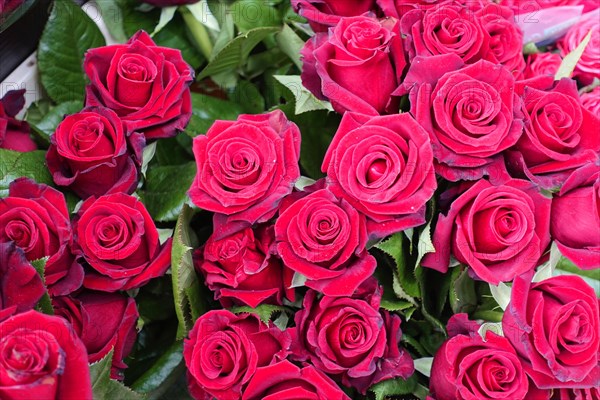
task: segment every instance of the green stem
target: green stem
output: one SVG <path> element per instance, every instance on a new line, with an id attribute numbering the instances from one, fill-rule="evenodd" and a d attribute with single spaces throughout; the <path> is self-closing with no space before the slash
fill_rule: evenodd
<path id="1" fill-rule="evenodd" d="M 184 7 L 180 7 L 179 10 L 191 34 L 192 38 L 199 49 L 206 58 L 207 60 L 211 57 L 213 49 L 213 45 L 211 39 L 207 30 L 205 26 L 198 21 L 191 12 Z"/>

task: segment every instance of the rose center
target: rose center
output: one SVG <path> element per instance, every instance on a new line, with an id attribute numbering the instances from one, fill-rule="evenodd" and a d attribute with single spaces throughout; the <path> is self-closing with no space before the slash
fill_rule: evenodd
<path id="1" fill-rule="evenodd" d="M 14 241 L 17 246 L 22 248 L 26 252 L 33 248 L 37 242 L 38 238 L 38 231 L 35 229 L 31 229 L 29 225 L 25 222 L 21 220 L 15 220 L 8 222 L 5 228 L 5 233 L 8 238 L 12 241 Z"/>
<path id="2" fill-rule="evenodd" d="M 78 121 L 74 124 L 71 130 L 71 148 L 79 153 L 83 153 L 95 147 L 100 138 L 103 137 L 104 130 L 104 126 L 99 118 L 89 117 L 88 118 Z"/>
<path id="3" fill-rule="evenodd" d="M 371 184 L 377 181 L 386 175 L 388 167 L 388 162 L 384 159 L 376 159 L 369 167 L 367 173 L 367 183 Z"/>
<path id="4" fill-rule="evenodd" d="M 117 216 L 112 215 L 104 218 L 97 226 L 97 235 L 99 244 L 106 249 L 113 249 L 119 247 L 128 242 L 128 230 L 123 220 Z"/>

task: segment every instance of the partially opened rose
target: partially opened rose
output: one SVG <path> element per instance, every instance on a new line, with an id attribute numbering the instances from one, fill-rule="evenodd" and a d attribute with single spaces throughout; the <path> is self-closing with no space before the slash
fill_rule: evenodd
<path id="1" fill-rule="evenodd" d="M 26 152 L 36 150 L 37 146 L 30 136 L 30 128 L 27 122 L 15 119 L 15 117 L 25 104 L 25 99 L 24 97 L 25 89 L 20 90 L 15 90 L 7 92 L 4 97 L 0 100 L 0 148 L 22 152 Z M 0 13 L 2 13 L 2 0 L 0 0 Z M 8 6 L 15 3 L 15 2 L 8 1 Z"/>
<path id="2" fill-rule="evenodd" d="M 528 79 L 535 78 L 541 75 L 555 76 L 562 62 L 561 54 L 555 53 L 536 53 L 528 56 L 526 67 L 524 73 L 524 79 Z"/>
<path id="3" fill-rule="evenodd" d="M 578 61 L 573 74 L 573 77 L 578 79 L 583 85 L 590 85 L 594 80 L 594 78 L 600 79 L 600 8 L 595 11 L 585 14 L 579 22 L 569 29 L 566 35 L 557 43 L 563 57 L 575 50 L 588 34 L 591 32 L 591 38 L 583 53 Z"/>
<path id="4" fill-rule="evenodd" d="M 193 70 L 183 59 L 179 50 L 157 46 L 146 32 L 140 31 L 125 44 L 112 45 L 88 50 L 85 56 L 83 67 L 91 82 L 86 88 L 86 106 L 111 108 L 124 122 L 128 132 L 142 132 L 147 140 L 174 136 L 186 126 L 191 116 L 191 98 L 189 86 L 193 79 Z"/>
<path id="5" fill-rule="evenodd" d="M 39 399 L 48 400 L 92 400 L 92 388 L 86 350 L 84 345 L 67 322 L 60 317 L 50 316 L 33 311 L 29 311 L 10 318 L 0 323 L 0 397 L 4 400 Z"/>
<path id="6" fill-rule="evenodd" d="M 170 266 L 171 246 L 170 237 L 164 245 L 160 243 L 158 231 L 150 215 L 141 201 L 132 196 L 120 193 L 96 198 L 91 197 L 84 202 L 73 222 L 75 253 L 87 264 L 84 285 L 88 289 L 110 292 L 138 288 L 146 284 L 149 280 L 163 275 Z"/>
<path id="7" fill-rule="evenodd" d="M 25 255 L 29 261 L 33 261 L 48 257 L 44 269 L 45 281 L 52 295 L 61 295 L 68 294 L 80 288 L 83 280 L 83 270 L 71 252 L 71 244 L 72 236 L 68 210 L 63 194 L 46 185 L 38 184 L 28 178 L 19 178 L 11 183 L 9 187 L 9 196 L 0 200 L 0 242 L 13 242 L 24 251 Z"/>
<path id="8" fill-rule="evenodd" d="M 326 32 L 329 27 L 335 27 L 342 17 L 348 17 L 359 16 L 370 12 L 374 12 L 376 8 L 375 0 L 291 0 L 292 6 L 295 12 L 307 19 L 310 25 L 315 32 Z"/>
<path id="9" fill-rule="evenodd" d="M 565 275 L 553 277 L 536 283 L 531 282 L 533 271 L 515 279 L 512 288 L 511 301 L 503 316 L 502 325 L 504 334 L 510 341 L 523 361 L 527 373 L 539 388 L 547 389 L 570 388 L 591 388 L 597 385 L 600 379 L 599 357 L 600 347 L 600 318 L 599 301 L 593 288 L 577 275 Z"/>
<path id="10" fill-rule="evenodd" d="M 423 224 L 425 220 L 425 204 L 432 196 L 437 186 L 433 166 L 433 157 L 431 145 L 427 133 L 409 114 L 403 114 L 375 117 L 353 113 L 346 113 L 327 151 L 321 168 L 327 175 L 329 190 L 339 198 L 343 199 L 367 217 L 367 230 L 370 237 L 383 237 L 399 231 Z"/>
<path id="11" fill-rule="evenodd" d="M 596 88 L 589 92 L 582 94 L 580 98 L 582 106 L 589 111 L 598 118 L 600 118 L 600 86 L 596 87 Z"/>
<path id="12" fill-rule="evenodd" d="M 51 145 L 46 156 L 48 167 L 57 185 L 68 187 L 83 198 L 121 192 L 132 193 L 137 187 L 145 140 L 142 134 L 126 132 L 122 120 L 110 109 L 89 107 L 78 113 L 66 117 L 58 126 L 51 138 Z"/>

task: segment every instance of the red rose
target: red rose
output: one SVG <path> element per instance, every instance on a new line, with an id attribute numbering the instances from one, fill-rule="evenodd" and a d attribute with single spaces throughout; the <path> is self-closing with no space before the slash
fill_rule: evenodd
<path id="1" fill-rule="evenodd" d="M 26 152 L 36 150 L 37 146 L 30 136 L 30 129 L 28 123 L 24 121 L 20 121 L 14 118 L 23 107 L 25 103 L 24 95 L 25 89 L 20 90 L 15 90 L 7 92 L 4 97 L 0 100 L 0 149 L 7 149 L 22 152 Z M 2 13 L 2 0 L 0 0 L 0 13 Z"/>
<path id="2" fill-rule="evenodd" d="M 589 92 L 582 94 L 580 98 L 582 106 L 589 111 L 598 118 L 600 118 L 600 86 L 596 87 L 596 88 Z"/>
<path id="3" fill-rule="evenodd" d="M 87 107 L 78 113 L 66 117 L 58 126 L 51 138 L 51 145 L 45 158 L 56 185 L 68 187 L 83 198 L 119 192 L 133 193 L 137 186 L 145 141 L 143 135 L 136 133 L 126 133 L 122 121 L 111 109 Z"/>
<path id="4" fill-rule="evenodd" d="M 89 198 L 82 205 L 73 223 L 76 246 L 75 251 L 88 265 L 83 285 L 89 289 L 110 292 L 138 288 L 146 284 L 149 280 L 163 275 L 170 266 L 171 239 L 161 245 L 158 232 L 150 215 L 142 203 L 134 197 L 119 193 L 98 198 Z"/>
<path id="5" fill-rule="evenodd" d="M 562 59 L 560 55 L 556 53 L 536 53 L 528 56 L 527 61 L 526 68 L 524 72 L 524 79 L 531 79 L 543 75 L 555 76 L 562 62 Z"/>
<path id="6" fill-rule="evenodd" d="M 500 282 L 512 281 L 516 276 L 531 270 L 538 266 L 550 243 L 549 227 L 551 199 L 541 194 L 535 185 L 527 181 L 513 179 L 497 186 L 485 180 L 479 180 L 453 201 L 446 215 L 440 215 L 434 230 L 433 241 L 436 252 L 427 254 L 422 261 L 422 265 L 443 272 L 448 270 L 451 254 L 460 262 L 471 267 L 473 272 L 482 280 L 496 285 Z"/>
<path id="7" fill-rule="evenodd" d="M 93 363 L 102 359 L 113 349 L 111 378 L 116 379 L 123 379 L 122 370 L 128 366 L 122 361 L 129 354 L 136 340 L 136 326 L 138 315 L 136 304 L 133 298 L 117 293 L 105 293 L 86 291 L 73 296 L 55 297 L 53 303 L 55 314 L 65 318 L 70 324 L 87 349 L 89 363 Z"/>
<path id="8" fill-rule="evenodd" d="M 40 276 L 33 266 L 28 262 L 22 250 L 10 242 L 8 243 L 0 243 L 0 321 L 1 321 L 14 314 L 33 309 L 44 293 L 45 289 Z"/>
<path id="9" fill-rule="evenodd" d="M 287 356 L 290 343 L 289 334 L 272 325 L 267 326 L 254 314 L 247 314 L 235 315 L 226 310 L 213 310 L 201 316 L 196 322 L 184 344 L 184 356 L 186 365 L 188 369 L 188 383 L 191 395 L 197 400 L 204 399 L 205 393 L 223 400 L 230 400 L 239 399 L 242 392 L 242 387 L 255 375 L 257 368 L 269 365 L 279 360 L 283 360 Z"/>
<path id="10" fill-rule="evenodd" d="M 507 175 L 502 152 L 517 142 L 523 129 L 519 108 L 520 104 L 518 97 L 514 94 L 515 80 L 509 71 L 503 66 L 484 61 L 467 66 L 455 55 L 449 54 L 444 56 L 426 57 L 416 57 L 407 75 L 402 92 L 409 92 L 412 114 L 430 135 L 436 161 L 436 172 L 449 181 L 476 180 L 486 175 L 498 182 Z"/>
<path id="11" fill-rule="evenodd" d="M 223 231 L 215 232 L 216 240 L 235 232 L 237 226 L 243 228 L 258 223 L 266 222 L 273 217 L 282 198 L 291 192 L 295 182 L 300 176 L 298 163 L 300 151 L 300 132 L 297 126 L 288 120 L 280 110 L 260 115 L 241 115 L 237 121 L 216 121 L 205 135 L 194 137 L 193 149 L 197 165 L 197 175 L 188 193 L 193 203 L 200 208 L 220 214 L 215 216 L 215 225 L 223 227 Z"/>
<path id="12" fill-rule="evenodd" d="M 376 20 L 378 19 L 362 16 L 356 17 L 342 18 L 336 26 L 327 33 L 318 34 L 306 43 L 301 52 L 304 62 L 302 73 L 303 84 L 317 97 L 330 100 L 335 110 L 340 113 L 350 111 L 373 115 L 385 113 L 398 113 L 398 101 L 392 98 L 392 94 L 399 85 L 406 65 L 396 19 Z"/>
<path id="13" fill-rule="evenodd" d="M 246 305 L 254 308 L 263 303 L 277 304 L 281 306 L 284 295 L 293 301 L 294 295 L 293 289 L 286 289 L 291 286 L 293 272 L 282 265 L 281 261 L 271 256 L 270 248 L 274 243 L 274 235 L 272 226 L 264 226 L 255 230 L 246 228 L 222 239 L 218 240 L 212 235 L 203 247 L 194 252 L 194 263 L 196 270 L 204 275 L 206 284 L 215 294 L 215 299 L 220 301 L 223 306 L 227 308 L 233 305 Z"/>
<path id="14" fill-rule="evenodd" d="M 524 133 L 513 150 L 508 152 L 509 165 L 514 174 L 526 177 L 546 189 L 555 189 L 561 186 L 573 170 L 585 164 L 596 160 L 600 149 L 600 137 L 597 130 L 600 120 L 580 105 L 576 82 L 571 79 L 565 78 L 555 83 L 552 77 L 539 79 L 532 83 L 540 87 L 526 86 L 518 91 L 522 93 L 525 124 Z"/>
<path id="15" fill-rule="evenodd" d="M 590 31 L 592 32 L 591 40 L 586 47 L 574 70 L 573 76 L 586 85 L 591 84 L 595 78 L 600 79 L 600 8 L 598 10 L 585 14 L 579 22 L 569 29 L 567 33 L 557 44 L 562 56 L 564 57 L 577 48 Z"/>
<path id="16" fill-rule="evenodd" d="M 29 311 L 10 318 L 0 323 L 0 397 L 4 400 L 36 399 L 92 400 L 92 389 L 85 346 L 66 321 L 59 317 L 49 316 L 33 311 Z"/>
<path id="17" fill-rule="evenodd" d="M 533 275 L 533 271 L 515 279 L 512 288 L 511 301 L 503 316 L 502 325 L 504 334 L 510 341 L 522 359 L 527 373 L 539 388 L 546 389 L 571 388 L 590 388 L 596 386 L 600 379 L 599 353 L 600 349 L 600 318 L 599 303 L 594 290 L 580 277 L 573 275 L 556 276 L 537 283 L 530 282 Z"/>
<path id="18" fill-rule="evenodd" d="M 288 361 L 286 360 L 279 363 L 257 369 L 242 397 L 243 400 L 291 400 L 300 399 L 323 400 L 350 400 L 350 398 L 329 378 L 310 365 L 301 368 L 296 366 Z"/>
<path id="19" fill-rule="evenodd" d="M 179 50 L 157 46 L 146 32 L 140 31 L 125 44 L 112 45 L 88 50 L 86 54 L 83 67 L 91 82 L 86 88 L 86 106 L 111 108 L 122 119 L 128 132 L 142 132 L 147 140 L 175 136 L 178 130 L 183 130 L 191 117 L 191 97 L 188 85 L 193 81 L 194 71 L 183 59 Z"/>
<path id="20" fill-rule="evenodd" d="M 11 183 L 9 189 L 9 197 L 0 199 L 0 242 L 7 242 L 14 241 L 16 245 L 22 249 L 29 261 L 34 261 L 45 257 L 49 257 L 45 265 L 45 282 L 52 295 L 62 295 L 71 293 L 81 287 L 83 279 L 83 269 L 71 254 L 70 245 L 72 237 L 68 211 L 63 194 L 52 188 L 42 184 L 38 184 L 27 178 L 19 178 Z"/>
<path id="21" fill-rule="evenodd" d="M 292 6 L 295 12 L 307 19 L 310 25 L 315 32 L 326 32 L 328 28 L 336 26 L 342 17 L 350 17 L 363 15 L 370 12 L 374 12 L 376 8 L 375 0 L 291 0 Z"/>
<path id="22" fill-rule="evenodd" d="M 594 269 L 600 267 L 600 168 L 599 161 L 595 164 L 591 163 L 578 169 L 567 179 L 560 192 L 559 196 L 555 197 L 552 203 L 551 224 L 551 233 L 561 253 L 582 269 Z"/>
<path id="23" fill-rule="evenodd" d="M 293 358 L 298 361 L 309 361 L 318 369 L 341 381 L 346 386 L 353 387 L 363 394 L 373 385 L 384 380 L 400 377 L 406 379 L 414 373 L 414 366 L 410 355 L 398 346 L 402 333 L 400 329 L 400 318 L 385 311 L 378 311 L 381 298 L 380 288 L 375 284 L 376 294 L 370 293 L 364 299 L 364 293 L 350 297 L 334 297 L 324 296 L 319 300 L 315 291 L 308 291 L 304 299 L 303 306 L 295 315 L 296 328 L 292 328 Z"/>
<path id="24" fill-rule="evenodd" d="M 365 217 L 345 200 L 340 199 L 324 188 L 294 202 L 281 210 L 275 225 L 277 251 L 286 266 L 307 278 L 306 286 L 330 296 L 351 296 L 358 286 L 372 275 L 378 262 L 365 250 L 368 239 Z"/>
<path id="25" fill-rule="evenodd" d="M 344 199 L 367 217 L 367 229 L 370 237 L 383 237 L 399 231 L 423 224 L 425 220 L 425 204 L 432 196 L 437 186 L 432 162 L 433 156 L 430 142 L 426 132 L 410 115 L 404 114 L 376 117 L 353 113 L 346 113 L 327 151 L 321 169 L 327 173 L 329 190 L 339 198 Z"/>
<path id="26" fill-rule="evenodd" d="M 488 330 L 483 338 L 475 331 L 461 333 L 451 337 L 440 347 L 435 355 L 431 371 L 430 386 L 431 395 L 437 400 L 497 399 L 518 400 L 525 399 L 527 395 L 529 384 L 527 376 L 516 352 L 507 339 Z M 448 325 L 454 324 L 452 318 Z"/>

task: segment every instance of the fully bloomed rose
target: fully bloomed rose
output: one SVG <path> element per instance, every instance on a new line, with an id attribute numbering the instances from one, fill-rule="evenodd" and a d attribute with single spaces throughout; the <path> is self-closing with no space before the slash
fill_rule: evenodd
<path id="1" fill-rule="evenodd" d="M 576 82 L 571 79 L 564 78 L 557 82 L 550 77 L 526 83 L 524 88 L 518 88 L 518 92 L 522 93 L 525 128 L 524 132 L 514 148 L 508 152 L 509 169 L 517 176 L 526 177 L 546 189 L 555 189 L 561 186 L 570 174 L 577 168 L 597 159 L 600 148 L 600 136 L 597 129 L 600 124 L 600 119 L 581 106 Z"/>
<path id="2" fill-rule="evenodd" d="M 10 318 L 0 323 L 0 397 L 4 400 L 37 399 L 52 400 L 92 400 L 92 388 L 85 346 L 73 331 L 70 325 L 62 318 L 43 314 L 33 311 L 29 311 Z"/>
<path id="3" fill-rule="evenodd" d="M 0 321 L 1 321 L 14 314 L 23 312 L 32 309 L 41 298 L 45 291 L 40 275 L 25 257 L 23 251 L 10 241 L 9 243 L 0 243 Z"/>
<path id="4" fill-rule="evenodd" d="M 295 365 L 286 360 L 282 362 L 261 368 L 258 368 L 248 385 L 242 396 L 242 400 L 291 400 L 300 399 L 323 400 L 351 400 L 332 380 L 312 366 L 308 365 L 302 368 Z"/>
<path id="5" fill-rule="evenodd" d="M 425 204 L 432 196 L 437 186 L 433 166 L 433 154 L 427 132 L 408 114 L 372 117 L 354 113 L 346 113 L 327 151 L 321 168 L 327 175 L 329 190 L 337 197 L 345 200 L 367 217 L 367 230 L 370 237 L 383 237 L 399 231 L 423 224 L 425 220 Z"/>
<path id="6" fill-rule="evenodd" d="M 282 305 L 284 296 L 293 301 L 295 292 L 290 288 L 292 281 L 293 272 L 282 264 L 280 260 L 271 255 L 271 247 L 274 243 L 274 234 L 272 226 L 262 226 L 256 229 L 247 228 L 221 239 L 211 236 L 203 247 L 194 252 L 194 268 L 205 277 L 205 283 L 225 308 L 235 305 L 246 305 L 254 308 L 263 303 Z"/>
<path id="7" fill-rule="evenodd" d="M 326 32 L 328 28 L 336 26 L 342 17 L 348 17 L 359 16 L 370 12 L 374 12 L 376 8 L 375 0 L 291 0 L 292 6 L 295 12 L 307 19 L 310 25 L 315 32 Z"/>
<path id="8" fill-rule="evenodd" d="M 596 87 L 596 88 L 589 92 L 582 94 L 580 98 L 582 106 L 589 111 L 598 118 L 600 119 L 600 86 Z"/>
<path id="9" fill-rule="evenodd" d="M 562 57 L 557 53 L 537 53 L 528 55 L 526 67 L 524 73 L 524 79 L 532 79 L 544 75 L 555 76 L 562 62 Z"/>
<path id="10" fill-rule="evenodd" d="M 96 198 L 91 197 L 83 203 L 73 223 L 73 227 L 76 245 L 74 251 L 87 265 L 83 286 L 89 289 L 110 292 L 138 288 L 146 284 L 149 280 L 163 275 L 170 266 L 171 244 L 170 238 L 164 244 L 160 243 L 158 231 L 150 215 L 141 201 L 132 196 L 120 193 Z"/>
<path id="11" fill-rule="evenodd" d="M 436 164 L 436 172 L 449 181 L 475 180 L 487 175 L 494 181 L 499 180 L 507 175 L 502 152 L 516 143 L 521 135 L 523 128 L 519 99 L 514 93 L 515 81 L 510 72 L 502 66 L 485 61 L 480 61 L 475 64 L 466 66 L 459 57 L 453 54 L 439 56 L 415 58 L 405 80 L 400 94 L 409 93 L 412 114 L 430 135 Z"/>
<path id="12" fill-rule="evenodd" d="M 46 156 L 48 167 L 57 185 L 68 187 L 83 198 L 121 192 L 132 193 L 137 186 L 145 141 L 142 134 L 126 132 L 122 121 L 111 109 L 88 107 L 78 113 L 66 117 L 58 126 L 51 138 L 51 144 Z"/>
<path id="13" fill-rule="evenodd" d="M 593 269 L 600 268 L 600 213 L 600 161 L 589 164 L 576 170 L 567 180 L 561 189 L 559 195 L 555 197 L 552 203 L 551 224 L 551 233 L 561 253 L 579 267 L 583 269 Z"/>
<path id="14" fill-rule="evenodd" d="M 113 350 L 111 378 L 116 379 L 123 379 L 121 370 L 127 367 L 123 361 L 128 355 L 136 341 L 136 325 L 139 314 L 134 299 L 123 294 L 85 291 L 76 295 L 56 297 L 52 299 L 55 315 L 59 315 L 69 321 L 75 332 L 84 344 L 87 350 L 89 364 L 100 360 Z"/>
<path id="15" fill-rule="evenodd" d="M 460 262 L 471 267 L 477 277 L 492 284 L 511 281 L 517 276 L 538 266 L 550 243 L 549 231 L 551 199 L 541 194 L 536 185 L 527 181 L 514 179 L 496 186 L 485 180 L 481 180 L 471 186 L 452 202 L 449 211 L 444 215 L 439 216 L 433 235 L 433 242 L 436 252 L 427 254 L 422 261 L 422 265 L 443 272 L 447 272 L 451 254 Z"/>
<path id="16" fill-rule="evenodd" d="M 565 36 L 557 43 L 563 57 L 575 50 L 587 35 L 591 32 L 591 38 L 576 66 L 573 75 L 576 78 L 585 85 L 591 84 L 595 78 L 600 79 L 600 8 L 583 16 L 583 18 L 569 30 Z"/>
<path id="17" fill-rule="evenodd" d="M 111 108 L 122 119 L 128 132 L 142 132 L 147 140 L 175 136 L 179 130 L 183 130 L 191 117 L 191 98 L 189 86 L 193 79 L 194 71 L 183 59 L 179 50 L 157 46 L 146 32 L 140 31 L 125 44 L 112 45 L 88 50 L 85 56 L 83 67 L 91 82 L 86 88 L 86 106 Z"/>
<path id="18" fill-rule="evenodd" d="M 571 388 L 593 388 L 600 380 L 599 354 L 600 348 L 600 318 L 599 303 L 594 290 L 582 279 L 575 275 L 565 275 L 553 277 L 537 283 L 531 283 L 533 271 L 515 279 L 512 288 L 511 301 L 503 316 L 502 325 L 504 334 L 510 341 L 522 359 L 527 373 L 539 388 L 546 389 Z"/>
<path id="19" fill-rule="evenodd" d="M 33 261 L 48 257 L 44 269 L 45 281 L 52 295 L 61 295 L 68 294 L 80 288 L 83 280 L 83 270 L 71 253 L 70 245 L 72 237 L 68 210 L 63 194 L 52 188 L 42 184 L 38 184 L 28 178 L 19 178 L 11 183 L 9 187 L 9 196 L 0 200 L 0 242 L 8 242 L 12 241 L 23 250 L 28 260 Z"/>
<path id="20" fill-rule="evenodd" d="M 283 205 L 275 225 L 277 252 L 287 267 L 307 278 L 306 286 L 330 296 L 350 296 L 367 279 L 373 274 L 377 264 L 375 258 L 366 251 L 368 237 L 365 217 L 354 208 L 348 201 L 338 198 L 325 188 L 291 203 Z"/>
<path id="21" fill-rule="evenodd" d="M 356 17 L 342 18 L 336 26 L 327 33 L 318 34 L 306 43 L 301 52 L 303 58 L 302 83 L 318 98 L 330 100 L 336 112 L 342 113 L 349 111 L 373 115 L 388 113 L 396 113 L 398 109 L 398 101 L 391 95 L 400 84 L 406 63 L 399 33 L 397 20 L 393 19 L 378 20 L 374 18 L 362 16 Z"/>
<path id="22" fill-rule="evenodd" d="M 259 115 L 242 115 L 235 121 L 216 121 L 206 134 L 194 138 L 193 149 L 197 165 L 197 175 L 190 188 L 189 195 L 193 203 L 201 209 L 215 212 L 215 225 L 224 228 L 219 232 L 214 232 L 216 239 L 220 239 L 242 228 L 267 221 L 273 217 L 282 198 L 291 193 L 295 182 L 301 176 L 298 164 L 301 138 L 299 128 L 287 119 L 281 110 Z"/>
<path id="23" fill-rule="evenodd" d="M 25 90 L 16 90 L 7 92 L 4 97 L 0 100 L 0 148 L 22 152 L 26 152 L 36 150 L 37 146 L 30 136 L 30 129 L 28 123 L 24 121 L 20 121 L 14 118 L 25 104 L 25 100 L 24 96 Z M 0 0 L 0 13 L 2 13 L 2 0 Z"/>
<path id="24" fill-rule="evenodd" d="M 373 278 L 370 282 L 364 284 L 370 291 L 361 290 L 352 297 L 336 297 L 324 296 L 319 299 L 316 292 L 308 291 L 304 299 L 303 308 L 295 314 L 296 327 L 292 328 L 293 358 L 299 361 L 308 361 L 320 370 L 341 381 L 344 385 L 355 388 L 364 395 L 369 387 L 384 380 L 400 377 L 406 379 L 414 373 L 414 366 L 410 355 L 398 346 L 402 333 L 400 329 L 400 317 L 380 310 L 381 290 Z"/>
<path id="25" fill-rule="evenodd" d="M 207 392 L 211 397 L 227 400 L 239 399 L 245 385 L 256 374 L 257 368 L 266 366 L 286 358 L 290 344 L 290 334 L 272 325 L 266 325 L 254 314 L 235 315 L 228 310 L 213 310 L 201 316 L 196 322 L 184 344 L 184 357 L 188 372 L 188 384 L 190 392 L 196 400 L 204 400 Z"/>
<path id="26" fill-rule="evenodd" d="M 430 390 L 432 396 L 437 400 L 468 400 L 476 399 L 480 400 L 493 399 L 520 400 L 527 398 L 529 383 L 522 364 L 516 352 L 507 339 L 488 330 L 483 339 L 473 326 L 461 331 L 452 326 L 458 318 L 467 318 L 464 314 L 457 314 L 451 318 L 448 324 L 448 331 L 458 331 L 444 342 L 435 355 L 431 371 Z"/>

